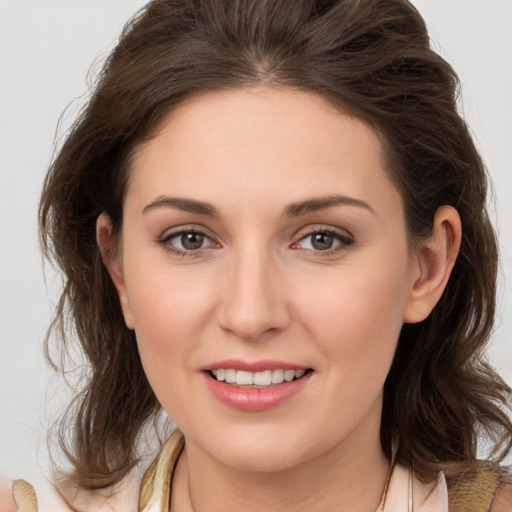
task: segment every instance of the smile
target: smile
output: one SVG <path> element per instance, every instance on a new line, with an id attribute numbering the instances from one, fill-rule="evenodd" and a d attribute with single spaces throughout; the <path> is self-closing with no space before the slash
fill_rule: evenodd
<path id="1" fill-rule="evenodd" d="M 224 382 L 237 387 L 262 388 L 280 384 L 297 380 L 304 376 L 307 370 L 304 369 L 296 370 L 275 369 L 255 372 L 240 370 L 219 368 L 210 371 L 211 376 L 220 382 Z"/>

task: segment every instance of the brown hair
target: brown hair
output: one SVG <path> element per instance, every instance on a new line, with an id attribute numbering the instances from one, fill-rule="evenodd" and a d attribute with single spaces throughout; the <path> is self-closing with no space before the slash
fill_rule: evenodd
<path id="1" fill-rule="evenodd" d="M 486 172 L 465 124 L 457 112 L 458 79 L 452 68 L 431 49 L 425 22 L 407 0 L 153 0 L 126 25 L 118 44 L 106 62 L 90 100 L 62 146 L 47 175 L 40 205 L 40 226 L 43 250 L 62 269 L 66 281 L 51 330 L 57 329 L 64 344 L 75 334 L 88 361 L 85 385 L 68 412 L 72 430 L 64 422 L 60 439 L 75 469 L 74 480 L 83 487 L 103 487 L 120 480 L 135 463 L 138 435 L 161 408 L 144 375 L 133 332 L 126 328 L 115 289 L 101 260 L 95 237 L 95 222 L 104 210 L 112 218 L 114 234 L 119 232 L 131 152 L 151 131 L 162 116 L 187 97 L 205 91 L 260 85 L 295 88 L 321 95 L 375 127 L 384 139 L 389 172 L 404 198 L 408 231 L 412 241 L 429 236 L 436 209 L 442 205 L 454 205 L 462 219 L 463 237 L 460 253 L 443 297 L 425 322 L 403 326 L 392 368 L 385 384 L 381 439 L 387 456 L 395 443 L 397 462 L 414 469 L 422 479 L 430 479 L 441 469 L 454 476 L 475 466 L 478 435 L 488 435 L 497 461 L 509 452 L 512 442 L 512 423 L 504 411 L 511 390 L 483 359 L 483 351 L 494 323 L 497 262 L 496 238 L 486 211 Z"/>

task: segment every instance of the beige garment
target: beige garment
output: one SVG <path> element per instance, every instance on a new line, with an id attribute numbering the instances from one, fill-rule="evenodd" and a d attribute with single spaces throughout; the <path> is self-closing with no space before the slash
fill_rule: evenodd
<path id="1" fill-rule="evenodd" d="M 392 471 L 387 488 L 377 512 L 448 512 L 448 494 L 444 477 L 441 473 L 436 481 L 431 485 L 425 485 L 413 478 L 408 470 L 396 464 Z M 164 446 L 158 457 L 147 471 L 142 481 L 139 508 L 139 512 L 167 512 L 169 508 L 169 483 L 176 462 L 184 446 L 183 436 L 176 430 Z"/>
<path id="2" fill-rule="evenodd" d="M 474 479 L 467 481 L 459 481 L 455 487 L 455 491 L 449 494 L 449 510 L 459 512 L 472 512 L 475 510 L 490 510 L 490 506 L 496 490 L 500 483 L 500 472 L 495 469 L 490 469 L 483 465 L 479 469 L 478 473 Z"/>
<path id="3" fill-rule="evenodd" d="M 38 508 L 37 497 L 34 488 L 24 480 L 18 480 L 13 483 L 13 494 L 17 505 L 20 512 L 38 512 Z"/>
<path id="4" fill-rule="evenodd" d="M 73 507 L 81 512 L 169 512 L 170 490 L 169 486 L 175 466 L 184 446 L 184 439 L 180 431 L 176 430 L 162 448 L 157 456 L 145 472 L 142 480 L 133 474 L 121 482 L 113 492 L 99 492 L 81 491 L 72 496 Z M 430 485 L 425 485 L 411 475 L 410 471 L 397 464 L 392 471 L 387 488 L 377 512 L 483 512 L 488 510 L 498 480 L 484 471 L 475 481 L 462 483 L 459 488 L 461 492 L 456 492 L 450 496 L 450 509 L 448 508 L 449 500 L 445 478 L 441 473 L 436 481 Z M 37 498 L 34 488 L 26 482 L 19 480 L 13 486 L 14 497 L 19 507 L 20 512 L 69 512 L 73 511 L 55 491 L 50 495 L 46 489 L 42 494 L 37 486 Z M 473 498 L 469 506 L 465 495 L 468 491 Z"/>

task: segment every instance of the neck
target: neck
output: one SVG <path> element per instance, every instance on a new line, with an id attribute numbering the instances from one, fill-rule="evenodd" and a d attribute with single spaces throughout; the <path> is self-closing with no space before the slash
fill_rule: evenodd
<path id="1" fill-rule="evenodd" d="M 179 462 L 174 476 L 171 500 L 171 512 L 220 512 L 231 510 L 280 512 L 291 509 L 295 512 L 326 511 L 375 512 L 378 508 L 389 472 L 390 462 L 384 455 L 377 435 L 370 441 L 358 433 L 323 454 L 282 471 L 245 471 L 228 467 L 215 460 L 193 443 L 188 442 Z M 366 439 L 353 439 L 359 436 Z"/>

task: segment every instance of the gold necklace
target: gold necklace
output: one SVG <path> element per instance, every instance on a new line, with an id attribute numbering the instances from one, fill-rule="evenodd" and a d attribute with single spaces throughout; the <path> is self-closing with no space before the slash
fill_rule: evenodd
<path id="1" fill-rule="evenodd" d="M 390 467 L 390 468 L 386 482 L 380 503 L 376 512 L 384 512 L 384 509 L 390 480 L 394 467 L 394 462 L 391 462 Z"/>

